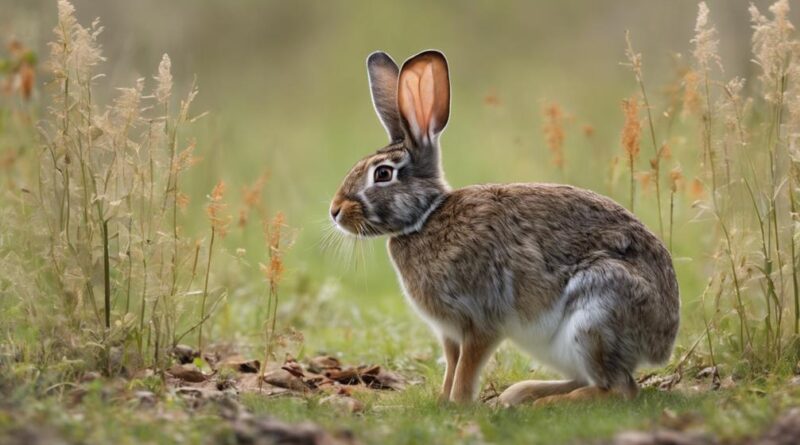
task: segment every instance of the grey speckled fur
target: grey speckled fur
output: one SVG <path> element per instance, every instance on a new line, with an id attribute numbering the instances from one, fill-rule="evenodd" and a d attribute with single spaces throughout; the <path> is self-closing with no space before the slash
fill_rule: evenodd
<path id="1" fill-rule="evenodd" d="M 360 236 L 390 235 L 388 247 L 407 299 L 442 339 L 448 363 L 442 397 L 463 402 L 474 398 L 480 369 L 499 341 L 509 338 L 537 359 L 572 380 L 564 391 L 587 385 L 636 393 L 631 373 L 642 363 L 662 363 L 669 358 L 679 325 L 679 293 L 671 256 L 660 241 L 631 213 L 605 196 L 566 185 L 540 184 L 477 185 L 451 191 L 440 169 L 438 139 L 449 115 L 449 83 L 446 60 L 439 52 L 427 51 L 408 60 L 400 71 L 386 54 L 377 52 L 367 59 L 375 107 L 393 143 L 358 162 L 344 180 L 330 208 L 338 228 Z M 381 184 L 371 177 L 378 166 L 392 168 L 392 180 Z M 411 91 L 393 107 L 398 88 Z M 407 110 L 431 120 L 418 122 Z M 519 400 L 520 393 L 508 396 Z"/>

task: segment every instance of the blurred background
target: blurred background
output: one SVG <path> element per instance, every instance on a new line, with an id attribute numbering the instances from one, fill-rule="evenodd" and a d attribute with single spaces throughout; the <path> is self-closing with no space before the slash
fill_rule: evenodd
<path id="1" fill-rule="evenodd" d="M 386 136 L 371 106 L 364 63 L 367 54 L 379 49 L 389 52 L 398 63 L 423 49 L 438 48 L 449 57 L 452 83 L 452 111 L 449 125 L 442 138 L 443 160 L 448 180 L 455 187 L 484 182 L 555 181 L 587 187 L 626 202 L 626 180 L 614 181 L 613 158 L 622 155 L 619 140 L 623 118 L 619 103 L 639 90 L 625 59 L 625 31 L 629 30 L 636 51 L 644 53 L 644 74 L 652 102 L 662 104 L 670 99 L 666 86 L 682 76 L 697 11 L 696 1 L 630 1 L 489 2 L 253 1 L 138 0 L 134 2 L 74 0 L 79 20 L 86 25 L 98 16 L 106 29 L 99 38 L 108 61 L 97 70 L 107 75 L 98 81 L 100 102 L 110 99 L 115 87 L 129 86 L 139 77 L 146 77 L 149 87 L 163 52 L 170 54 L 177 95 L 183 95 L 195 79 L 200 91 L 194 110 L 211 112 L 191 129 L 198 137 L 197 153 L 204 160 L 188 174 L 184 186 L 194 204 L 184 217 L 186 225 L 205 224 L 201 204 L 218 178 L 226 180 L 234 194 L 262 174 L 270 175 L 265 200 L 270 211 L 284 210 L 289 225 L 298 229 L 297 241 L 288 258 L 287 271 L 295 282 L 309 276 L 316 283 L 331 279 L 356 300 L 391 309 L 402 307 L 400 292 L 383 247 L 384 239 L 338 251 L 321 248 L 329 201 L 343 176 L 355 161 L 386 143 Z M 57 17 L 54 0 L 0 0 L 0 36 L 12 36 L 35 50 L 44 61 Z M 755 67 L 750 61 L 749 1 L 708 1 L 722 43 L 720 50 L 728 78 L 739 75 L 752 79 Z M 687 204 L 683 202 L 675 231 L 697 234 L 680 238 L 684 244 L 675 246 L 684 294 L 696 296 L 701 290 L 700 267 L 689 267 L 683 257 L 703 257 L 703 231 L 692 224 Z M 563 171 L 554 167 L 543 133 L 543 110 L 556 103 L 564 112 L 565 164 Z M 260 237 L 233 234 L 225 241 L 229 254 L 243 247 L 244 262 L 255 277 L 266 252 Z M 682 140 L 686 149 L 701 152 L 696 140 Z M 652 152 L 643 137 L 643 160 Z M 640 216 L 652 224 L 652 208 Z M 768 2 L 757 1 L 763 12 Z M 695 167 L 683 166 L 687 175 Z"/>

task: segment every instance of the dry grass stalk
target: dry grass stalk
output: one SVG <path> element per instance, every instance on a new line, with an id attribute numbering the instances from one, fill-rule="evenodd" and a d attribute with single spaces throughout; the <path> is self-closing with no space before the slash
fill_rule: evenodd
<path id="1" fill-rule="evenodd" d="M 662 212 L 660 182 L 661 149 L 662 145 L 657 142 L 655 130 L 655 123 L 652 115 L 651 108 L 644 82 L 643 75 L 642 54 L 634 51 L 630 37 L 630 33 L 626 31 L 625 35 L 626 43 L 626 49 L 625 53 L 628 61 L 628 65 L 632 71 L 638 84 L 646 112 L 647 119 L 650 137 L 654 153 L 654 157 L 650 162 L 654 175 L 659 232 L 662 239 L 664 238 L 663 219 Z"/>
<path id="2" fill-rule="evenodd" d="M 262 273 L 268 284 L 267 301 L 267 318 L 264 323 L 265 346 L 261 372 L 262 377 L 259 381 L 263 381 L 263 375 L 267 368 L 268 363 L 272 360 L 278 336 L 276 335 L 279 300 L 279 286 L 284 276 L 284 254 L 293 242 L 292 234 L 288 233 L 283 212 L 277 212 L 270 222 L 264 222 L 264 231 L 268 252 L 268 263 L 259 265 Z"/>
<path id="3" fill-rule="evenodd" d="M 222 238 L 226 236 L 231 218 L 223 213 L 227 205 L 223 203 L 225 188 L 225 182 L 219 181 L 214 188 L 209 196 L 209 203 L 206 210 L 210 223 L 211 231 L 203 290 L 200 311 L 200 319 L 198 323 L 198 348 L 202 353 L 204 344 L 203 331 L 203 327 L 208 317 L 206 310 L 210 274 L 215 241 L 217 237 Z"/>
<path id="4" fill-rule="evenodd" d="M 3 256 L 0 280 L 30 283 L 15 294 L 27 309 L 26 324 L 52 340 L 48 357 L 74 357 L 88 367 L 112 373 L 123 364 L 112 365 L 111 352 L 120 350 L 137 365 L 160 365 L 167 351 L 181 336 L 176 332 L 188 312 L 183 302 L 191 292 L 199 248 L 186 237 L 179 237 L 178 210 L 188 205 L 187 197 L 178 189 L 178 176 L 195 162 L 192 142 L 185 142 L 176 129 L 193 121 L 188 108 L 198 91 L 193 88 L 174 113 L 168 112 L 172 88 L 169 57 L 162 58 L 152 91 L 142 78 L 120 91 L 110 105 L 96 104 L 97 68 L 104 60 L 97 38 L 102 29 L 96 21 L 86 28 L 76 21 L 74 8 L 67 0 L 58 1 L 58 20 L 47 66 L 53 77 L 53 97 L 49 115 L 42 125 L 42 156 L 35 160 L 38 175 L 19 197 L 26 205 L 2 218 L 2 232 L 18 234 L 14 257 Z M 185 143 L 188 148 L 178 152 L 177 147 Z M 218 222 L 214 232 L 222 231 Z M 41 307 L 56 308 L 44 312 Z"/>
<path id="5" fill-rule="evenodd" d="M 670 188 L 669 222 L 669 249 L 671 253 L 673 250 L 673 244 L 674 234 L 673 230 L 674 226 L 674 217 L 675 197 L 684 179 L 683 177 L 682 170 L 677 166 L 671 170 L 669 174 Z"/>
<path id="6" fill-rule="evenodd" d="M 641 125 L 639 116 L 638 101 L 634 96 L 633 98 L 622 101 L 622 106 L 624 117 L 624 122 L 621 139 L 621 144 L 628 162 L 630 177 L 630 209 L 633 213 L 635 206 L 635 164 L 640 151 L 640 145 Z"/>

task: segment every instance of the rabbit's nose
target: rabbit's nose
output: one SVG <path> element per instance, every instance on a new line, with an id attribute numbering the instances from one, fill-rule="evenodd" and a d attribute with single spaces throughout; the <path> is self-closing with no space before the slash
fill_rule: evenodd
<path id="1" fill-rule="evenodd" d="M 333 207 L 331 207 L 330 211 L 330 215 L 335 222 L 337 218 L 341 211 L 341 207 L 337 206 Z"/>

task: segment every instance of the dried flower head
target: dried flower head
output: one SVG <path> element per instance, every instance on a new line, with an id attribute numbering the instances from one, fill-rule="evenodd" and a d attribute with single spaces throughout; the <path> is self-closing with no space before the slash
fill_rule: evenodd
<path id="1" fill-rule="evenodd" d="M 177 204 L 179 208 L 183 211 L 185 211 L 188 207 L 190 200 L 189 196 L 185 193 L 182 192 L 178 192 L 175 199 L 177 200 Z"/>
<path id="2" fill-rule="evenodd" d="M 196 140 L 191 140 L 188 146 L 177 154 L 175 157 L 175 161 L 172 165 L 173 175 L 175 175 L 186 170 L 201 161 L 199 157 L 194 156 L 194 151 L 196 147 Z"/>
<path id="3" fill-rule="evenodd" d="M 224 181 L 219 181 L 212 191 L 211 195 L 209 197 L 210 202 L 207 207 L 207 214 L 211 223 L 212 228 L 220 237 L 224 237 L 227 233 L 228 226 L 230 222 L 230 217 L 222 214 L 227 206 L 222 201 L 224 197 L 225 187 Z"/>
<path id="4" fill-rule="evenodd" d="M 678 165 L 669 171 L 670 188 L 673 193 L 677 192 L 680 185 L 683 179 L 682 169 Z"/>
<path id="5" fill-rule="evenodd" d="M 698 200 L 702 199 L 704 195 L 704 186 L 702 181 L 698 178 L 694 178 L 690 185 L 690 193 L 694 200 Z"/>
<path id="6" fill-rule="evenodd" d="M 683 77 L 683 109 L 684 113 L 689 113 L 697 115 L 700 113 L 701 107 L 701 100 L 699 92 L 699 87 L 700 77 L 696 71 L 689 69 Z"/>
<path id="7" fill-rule="evenodd" d="M 653 177 L 653 172 L 651 171 L 636 172 L 636 178 L 638 181 L 643 192 L 648 191 L 652 183 Z"/>
<path id="8" fill-rule="evenodd" d="M 779 100 L 780 94 L 775 88 L 782 80 L 788 71 L 792 55 L 798 51 L 798 43 L 791 37 L 794 31 L 794 25 L 787 19 L 790 9 L 788 0 L 777 0 L 769 9 L 773 16 L 771 20 L 761 14 L 756 6 L 751 4 L 749 9 L 753 32 L 752 40 L 755 63 L 761 67 L 762 71 L 760 78 L 764 85 L 765 99 L 770 102 L 775 102 Z"/>
<path id="9" fill-rule="evenodd" d="M 626 46 L 625 54 L 628 62 L 625 65 L 629 66 L 635 75 L 637 82 L 641 82 L 642 78 L 642 57 L 641 53 L 635 52 L 633 48 L 632 43 L 630 36 L 630 32 L 626 30 L 625 34 Z"/>
<path id="10" fill-rule="evenodd" d="M 284 242 L 285 230 L 286 226 L 285 221 L 285 217 L 282 212 L 278 212 L 269 223 L 264 224 L 265 237 L 267 244 L 269 261 L 268 265 L 260 264 L 260 269 L 262 273 L 268 281 L 270 285 L 271 292 L 275 292 L 284 272 L 283 257 L 283 253 L 288 247 L 289 242 Z"/>
<path id="11" fill-rule="evenodd" d="M 721 60 L 718 54 L 719 41 L 717 37 L 717 32 L 714 26 L 709 24 L 709 9 L 704 1 L 698 5 L 698 13 L 695 28 L 695 35 L 690 42 L 694 44 L 693 55 L 701 72 L 706 73 L 710 70 L 712 65 L 717 65 L 722 70 Z"/>
<path id="12" fill-rule="evenodd" d="M 173 80 L 171 72 L 171 60 L 167 54 L 163 54 L 162 59 L 158 67 L 158 73 L 155 77 L 157 84 L 155 96 L 159 104 L 166 104 L 171 95 L 173 84 Z"/>
<path id="13" fill-rule="evenodd" d="M 35 82 L 35 71 L 31 64 L 24 62 L 20 66 L 17 75 L 19 79 L 19 84 L 18 89 L 22 98 L 27 101 L 31 98 Z"/>
<path id="14" fill-rule="evenodd" d="M 621 141 L 622 146 L 630 162 L 633 163 L 638 156 L 640 149 L 641 124 L 639 115 L 638 101 L 635 96 L 622 102 L 622 107 L 625 119 L 624 122 Z"/>
<path id="15" fill-rule="evenodd" d="M 544 107 L 544 121 L 543 130 L 548 148 L 551 151 L 553 164 L 561 170 L 564 166 L 564 157 L 563 148 L 565 136 L 563 126 L 563 111 L 557 104 L 553 103 Z"/>
<path id="16" fill-rule="evenodd" d="M 268 178 L 268 174 L 263 174 L 251 185 L 246 185 L 242 187 L 242 202 L 243 206 L 239 212 L 239 226 L 244 227 L 247 223 L 251 211 L 255 210 L 263 211 L 262 202 L 262 193 Z"/>

